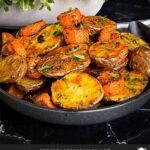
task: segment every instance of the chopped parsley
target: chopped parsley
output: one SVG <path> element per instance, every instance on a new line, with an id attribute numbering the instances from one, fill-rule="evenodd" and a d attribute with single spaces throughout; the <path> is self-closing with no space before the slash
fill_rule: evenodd
<path id="1" fill-rule="evenodd" d="M 131 74 L 129 74 L 124 78 L 126 82 L 127 81 L 130 82 L 134 82 L 138 80 L 140 79 L 138 78 L 134 78 L 129 75 Z"/>
<path id="2" fill-rule="evenodd" d="M 71 51 L 75 51 L 80 49 L 80 46 L 78 45 L 76 46 L 75 46 L 69 49 Z"/>
<path id="3" fill-rule="evenodd" d="M 100 16 L 98 20 L 100 23 L 104 23 L 105 21 L 105 17 Z"/>
<path id="4" fill-rule="evenodd" d="M 110 75 L 110 76 L 114 78 L 118 78 L 120 76 L 118 75 L 120 74 L 116 73 L 111 72 Z"/>
<path id="5" fill-rule="evenodd" d="M 58 30 L 55 30 L 53 34 L 56 36 L 60 35 L 62 33 Z"/>
<path id="6" fill-rule="evenodd" d="M 45 31 L 45 35 L 46 37 L 50 36 L 50 32 L 49 31 Z"/>
<path id="7" fill-rule="evenodd" d="M 42 70 L 53 69 L 53 66 L 49 66 L 45 65 L 46 66 L 43 66 L 39 68 L 38 69 L 39 73 L 40 72 L 44 71 Z"/>
<path id="8" fill-rule="evenodd" d="M 85 58 L 84 54 L 78 54 L 74 55 L 74 58 L 79 61 L 81 61 L 85 59 Z"/>
<path id="9" fill-rule="evenodd" d="M 85 25 L 81 24 L 80 23 L 79 28 L 83 29 L 81 28 L 84 28 L 84 26 Z"/>

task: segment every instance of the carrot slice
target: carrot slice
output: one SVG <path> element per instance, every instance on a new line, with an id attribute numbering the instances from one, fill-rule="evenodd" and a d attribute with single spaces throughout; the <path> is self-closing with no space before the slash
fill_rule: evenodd
<path id="1" fill-rule="evenodd" d="M 2 35 L 2 42 L 3 46 L 6 42 L 8 42 L 14 39 L 14 36 L 12 34 L 5 32 L 3 32 Z"/>
<path id="2" fill-rule="evenodd" d="M 67 44 L 82 44 L 90 42 L 89 41 L 89 34 L 87 29 L 85 28 L 67 28 L 69 29 L 65 29 L 64 32 L 63 32 L 66 43 Z"/>
<path id="3" fill-rule="evenodd" d="M 40 20 L 40 21 L 30 24 L 24 27 L 19 30 L 19 36 L 31 36 L 36 34 L 42 29 L 46 26 L 46 24 L 44 20 Z"/>
<path id="4" fill-rule="evenodd" d="M 75 9 L 65 12 L 61 14 L 57 17 L 57 19 L 61 25 L 65 28 L 69 28 L 74 26 L 80 23 L 81 23 L 81 22 L 83 18 L 83 16 L 78 8 L 75 8 Z"/>

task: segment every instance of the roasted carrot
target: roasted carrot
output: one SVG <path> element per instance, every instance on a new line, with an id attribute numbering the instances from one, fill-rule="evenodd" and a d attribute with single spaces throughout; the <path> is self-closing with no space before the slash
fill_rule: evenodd
<path id="1" fill-rule="evenodd" d="M 123 89 L 124 90 L 125 83 L 124 85 L 124 79 L 119 72 L 115 71 L 107 70 L 101 73 L 100 74 L 98 77 L 98 79 L 102 85 L 104 91 L 104 95 L 107 96 L 114 96 L 119 94 L 122 93 Z"/>
<path id="2" fill-rule="evenodd" d="M 30 24 L 24 27 L 19 30 L 19 36 L 31 36 L 36 34 L 42 29 L 46 26 L 46 24 L 44 20 L 40 20 L 40 21 Z"/>
<path id="3" fill-rule="evenodd" d="M 66 44 L 81 44 L 88 43 L 89 41 L 89 34 L 87 29 L 85 28 L 67 28 L 69 29 L 65 29 L 64 32 L 63 32 Z"/>
<path id="4" fill-rule="evenodd" d="M 12 34 L 5 32 L 3 32 L 2 35 L 2 42 L 3 46 L 6 42 L 8 42 L 14 39 L 14 36 Z"/>
<path id="5" fill-rule="evenodd" d="M 109 30 L 110 29 L 105 28 L 101 30 L 100 35 L 98 39 L 99 41 L 103 42 L 107 41 L 111 39 L 111 34 Z"/>
<path id="6" fill-rule="evenodd" d="M 40 73 L 36 70 L 36 66 L 40 59 L 37 57 L 29 57 L 31 58 L 27 58 L 27 63 L 28 67 L 27 72 L 27 76 L 32 78 L 36 78 L 36 79 L 41 77 L 42 76 L 41 73 Z"/>
<path id="7" fill-rule="evenodd" d="M 29 45 L 32 38 L 32 36 L 28 36 L 30 37 L 20 37 L 17 39 L 21 40 L 22 43 L 26 50 Z"/>
<path id="8" fill-rule="evenodd" d="M 25 58 L 27 54 L 25 48 L 22 43 L 21 40 L 17 39 L 15 39 L 11 41 L 10 42 L 3 45 L 2 49 L 1 53 L 2 51 L 2 54 L 8 56 L 8 55 L 17 54 Z"/>
<path id="9" fill-rule="evenodd" d="M 48 93 L 42 93 L 36 97 L 34 101 L 37 105 L 41 106 L 45 106 L 51 108 L 56 108 L 56 107 L 52 102 L 50 97 Z"/>
<path id="10" fill-rule="evenodd" d="M 70 10 L 61 14 L 57 17 L 57 19 L 61 25 L 65 28 L 69 28 L 74 26 L 80 23 L 81 23 L 81 22 L 83 18 L 83 16 L 78 8 L 74 8 L 76 9 Z"/>
<path id="11" fill-rule="evenodd" d="M 7 90 L 8 94 L 12 95 L 10 96 L 15 96 L 16 98 L 21 99 L 24 97 L 25 93 L 19 89 L 17 88 L 15 84 L 11 84 L 11 86 L 10 84 Z"/>

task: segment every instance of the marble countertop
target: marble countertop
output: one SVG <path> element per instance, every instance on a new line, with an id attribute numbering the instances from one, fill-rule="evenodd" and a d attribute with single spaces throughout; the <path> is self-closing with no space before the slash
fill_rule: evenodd
<path id="1" fill-rule="evenodd" d="M 150 101 L 144 106 L 138 110 L 131 114 L 122 118 L 109 122 L 101 124 L 86 126 L 64 126 L 51 124 L 38 121 L 20 114 L 10 108 L 4 104 L 0 102 L 0 144 L 115 144 L 113 143 L 122 144 L 150 144 Z M 146 19 L 150 19 L 150 0 L 109 0 L 98 14 L 104 15 L 118 22 L 124 22 L 128 21 Z M 13 32 L 13 29 L 8 31 Z"/>

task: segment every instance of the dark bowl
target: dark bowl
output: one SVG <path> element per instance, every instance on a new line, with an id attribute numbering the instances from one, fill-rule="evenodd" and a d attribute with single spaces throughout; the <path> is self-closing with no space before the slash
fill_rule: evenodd
<path id="1" fill-rule="evenodd" d="M 120 117 L 122 117 L 136 110 L 145 104 L 150 98 L 150 85 L 148 85 L 144 92 L 138 96 L 129 100 L 128 101 L 117 104 L 112 105 L 93 109 L 85 110 L 76 110 L 78 111 L 70 110 L 65 110 L 57 108 L 58 109 L 52 109 L 44 107 L 40 107 L 32 103 L 23 100 L 19 100 L 14 97 L 9 95 L 0 87 L 0 100 L 2 101 L 10 107 L 19 112 L 27 116 L 43 121 L 51 123 L 67 125 L 85 125 L 101 123 L 116 119 Z"/>

